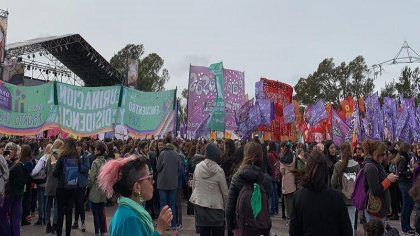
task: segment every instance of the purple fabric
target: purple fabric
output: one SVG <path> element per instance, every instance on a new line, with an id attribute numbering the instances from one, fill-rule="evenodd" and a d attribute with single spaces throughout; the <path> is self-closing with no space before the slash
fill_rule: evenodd
<path id="1" fill-rule="evenodd" d="M 283 108 L 284 125 L 285 124 L 294 123 L 296 118 L 295 114 L 294 105 L 295 104 L 291 103 Z"/>
<path id="2" fill-rule="evenodd" d="M 383 112 L 384 122 L 384 139 L 392 142 L 393 143 L 395 142 L 396 122 L 397 107 L 395 99 L 387 97 L 385 97 L 384 100 L 383 109 L 382 107 Z"/>
<path id="3" fill-rule="evenodd" d="M 254 99 L 250 99 L 252 100 L 247 101 L 241 108 L 237 118 L 239 125 L 238 123 L 239 129 L 239 133 L 242 138 L 243 138 L 247 137 L 248 133 L 248 122 L 250 114 L 250 111 L 253 106 L 254 102 Z"/>
<path id="4" fill-rule="evenodd" d="M 332 139 L 335 144 L 336 145 L 340 145 L 345 142 L 345 138 L 348 137 L 348 134 L 351 133 L 350 130 L 350 126 L 347 125 L 341 118 L 334 109 L 332 109 L 331 130 L 332 135 Z"/>
<path id="5" fill-rule="evenodd" d="M 208 67 L 198 66 L 190 66 L 189 84 L 188 97 L 188 114 L 187 133 L 187 137 L 194 139 L 199 137 L 204 134 L 209 133 L 206 122 L 205 128 L 202 126 L 208 119 L 212 111 L 214 104 L 216 94 L 215 93 L 215 82 L 214 84 L 215 77 L 213 73 L 209 71 Z"/>
<path id="6" fill-rule="evenodd" d="M 226 130 L 230 130 L 237 131 L 238 127 L 235 121 L 235 113 L 237 113 L 243 104 L 244 102 L 245 91 L 244 72 L 236 71 L 234 70 L 224 69 L 224 79 L 225 109 L 225 114 Z"/>
<path id="7" fill-rule="evenodd" d="M 319 100 L 317 103 L 309 107 L 306 108 L 308 108 L 308 112 L 307 119 L 308 117 L 308 122 L 312 127 L 319 123 L 321 120 L 325 119 L 329 118 L 328 117 L 323 100 Z M 307 113 L 306 109 L 305 112 L 306 113 Z"/>
<path id="8" fill-rule="evenodd" d="M 409 141 L 410 137 L 410 126 L 408 120 L 409 122 L 409 114 L 408 110 L 403 108 L 403 110 L 398 120 L 396 128 L 396 137 L 397 137 L 401 140 L 408 142 L 411 142 Z"/>
<path id="9" fill-rule="evenodd" d="M 5 196 L 4 200 L 4 204 L 2 208 L 0 208 L 0 235 L 20 235 L 20 226 L 22 215 L 22 196 L 10 198 L 9 196 Z"/>
<path id="10" fill-rule="evenodd" d="M 255 105 L 250 109 L 248 123 L 248 128 L 247 132 L 249 133 L 255 131 L 260 124 L 261 126 L 262 122 L 260 110 L 258 106 Z"/>
<path id="11" fill-rule="evenodd" d="M 416 121 L 417 125 L 415 131 L 415 136 L 414 138 L 416 142 L 420 142 L 420 107 L 419 105 L 416 109 Z"/>
<path id="12" fill-rule="evenodd" d="M 255 104 L 259 109 L 259 111 L 261 115 L 261 124 L 266 126 L 271 125 L 271 123 L 274 117 L 274 110 L 273 112 L 274 107 L 273 103 L 271 100 L 263 99 L 257 99 Z"/>
<path id="13" fill-rule="evenodd" d="M 264 90 L 264 82 L 262 81 L 257 81 L 255 84 L 255 98 L 258 99 L 265 99 Z"/>

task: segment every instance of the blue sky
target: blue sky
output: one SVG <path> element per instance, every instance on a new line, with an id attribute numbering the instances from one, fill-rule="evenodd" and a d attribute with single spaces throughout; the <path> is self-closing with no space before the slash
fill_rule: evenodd
<path id="1" fill-rule="evenodd" d="M 39 37 L 76 33 L 80 34 L 108 60 L 119 50 L 129 43 L 144 44 L 146 53 L 157 52 L 165 61 L 165 66 L 169 71 L 171 78 L 165 88 L 171 89 L 178 85 L 179 91 L 187 86 L 189 64 L 205 66 L 222 60 L 225 68 L 245 71 L 246 92 L 254 97 L 254 84 L 262 76 L 294 85 L 300 77 L 305 77 L 316 70 L 319 63 L 325 58 L 333 57 L 336 63 L 347 62 L 359 55 L 364 56 L 368 65 L 376 64 L 394 57 L 405 40 L 420 54 L 420 32 L 419 28 L 420 16 L 420 1 L 416 0 L 393 1 L 379 0 L 328 1 L 324 0 L 310 1 L 285 1 L 275 0 L 259 1 L 243 0 L 223 1 L 219 0 L 207 1 L 168 0 L 140 1 L 76 0 L 68 1 L 46 0 L 40 1 L 2 0 L 0 8 L 9 10 L 8 43 Z M 386 82 L 399 75 L 402 66 L 384 66 L 385 72 L 375 81 L 377 90 Z"/>

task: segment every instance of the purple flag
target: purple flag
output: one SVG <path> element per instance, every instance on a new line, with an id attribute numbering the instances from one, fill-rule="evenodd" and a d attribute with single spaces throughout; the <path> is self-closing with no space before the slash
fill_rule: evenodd
<path id="1" fill-rule="evenodd" d="M 214 85 L 215 76 L 207 67 L 197 66 L 192 66 L 191 64 L 190 69 L 189 81 L 188 98 L 188 110 L 187 137 L 193 139 L 198 138 L 204 134 L 210 132 L 207 128 L 202 126 L 208 119 L 213 109 L 216 95 L 215 92 L 215 83 Z"/>
<path id="2" fill-rule="evenodd" d="M 385 97 L 384 100 L 383 108 L 384 128 L 384 139 L 393 143 L 395 141 L 396 135 L 395 137 L 396 129 L 396 123 L 397 105 L 395 99 L 387 97 Z"/>
<path id="3" fill-rule="evenodd" d="M 239 130 L 239 135 L 243 138 L 247 137 L 248 133 L 248 123 L 250 111 L 253 106 L 254 102 L 254 99 L 250 99 L 252 100 L 247 101 L 241 108 L 237 116 L 239 118 L 237 118 Z"/>
<path id="4" fill-rule="evenodd" d="M 332 139 L 335 144 L 336 145 L 340 145 L 345 142 L 346 137 L 348 137 L 348 134 L 351 133 L 350 130 L 350 126 L 347 125 L 341 118 L 334 109 L 332 109 L 331 130 L 332 135 Z"/>
<path id="5" fill-rule="evenodd" d="M 242 72 L 228 69 L 224 69 L 224 84 L 225 106 L 225 116 L 226 130 L 237 131 L 238 127 L 235 121 L 235 115 L 239 110 L 244 103 L 245 90 L 244 73 Z"/>
<path id="6" fill-rule="evenodd" d="M 257 81 L 255 84 L 255 98 L 258 99 L 265 99 L 264 90 L 264 81 Z"/>
<path id="7" fill-rule="evenodd" d="M 306 110 L 305 108 L 305 119 L 306 117 L 308 121 L 308 125 L 309 123 L 312 128 L 322 120 L 325 119 L 329 118 L 328 117 L 323 100 L 319 100 L 317 103 L 311 106 L 308 106 Z"/>
<path id="8" fill-rule="evenodd" d="M 250 109 L 249 114 L 248 124 L 248 128 L 247 132 L 250 133 L 256 130 L 258 126 L 262 124 L 261 116 L 259 107 L 255 105 Z"/>
<path id="9" fill-rule="evenodd" d="M 261 124 L 267 126 L 271 125 L 271 123 L 274 118 L 274 105 L 272 101 L 271 100 L 263 99 L 257 99 L 255 105 L 259 108 L 261 116 Z"/>
<path id="10" fill-rule="evenodd" d="M 294 123 L 296 118 L 295 114 L 294 105 L 293 103 L 290 104 L 285 106 L 283 109 L 284 124 Z"/>
<path id="11" fill-rule="evenodd" d="M 415 136 L 414 138 L 416 142 L 420 142 L 420 107 L 419 105 L 416 109 L 416 125 L 417 123 L 415 130 Z"/>

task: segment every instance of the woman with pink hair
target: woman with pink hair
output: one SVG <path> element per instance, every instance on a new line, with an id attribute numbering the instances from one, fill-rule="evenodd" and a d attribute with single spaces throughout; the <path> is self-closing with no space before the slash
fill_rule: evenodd
<path id="1" fill-rule="evenodd" d="M 143 202 L 152 199 L 153 195 L 153 175 L 150 174 L 146 159 L 132 155 L 130 157 L 109 161 L 101 168 L 98 179 L 99 185 L 109 198 L 116 192 L 120 195 L 118 202 L 119 206 L 111 220 L 109 231 L 110 236 L 130 235 L 153 236 L 158 236 L 163 234 L 173 217 L 171 210 L 168 206 L 163 207 L 158 219 L 156 229 L 154 228 L 152 218 L 142 205 Z"/>

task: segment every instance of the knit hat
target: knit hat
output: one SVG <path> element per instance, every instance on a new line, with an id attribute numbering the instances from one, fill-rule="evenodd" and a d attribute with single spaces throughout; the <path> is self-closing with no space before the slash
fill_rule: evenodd
<path id="1" fill-rule="evenodd" d="M 206 147 L 205 154 L 205 158 L 217 162 L 215 163 L 220 163 L 221 159 L 221 153 L 217 145 L 213 143 L 209 143 Z"/>

